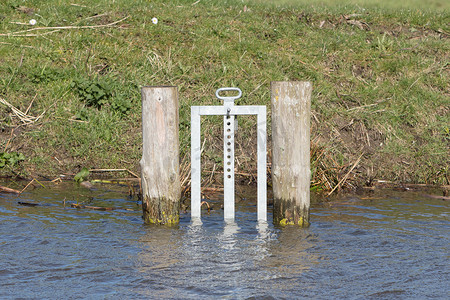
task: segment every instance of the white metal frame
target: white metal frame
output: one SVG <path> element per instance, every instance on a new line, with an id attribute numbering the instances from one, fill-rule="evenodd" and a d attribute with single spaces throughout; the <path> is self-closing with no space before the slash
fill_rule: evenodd
<path id="1" fill-rule="evenodd" d="M 237 88 L 221 88 L 216 91 L 216 97 L 224 101 L 223 106 L 191 106 L 191 218 L 201 218 L 201 140 L 200 127 L 202 115 L 222 115 L 224 119 L 224 218 L 229 220 L 235 217 L 234 145 L 235 127 L 235 116 L 242 115 L 257 115 L 257 216 L 258 220 L 267 221 L 267 186 L 266 163 L 267 134 L 266 127 L 266 106 L 234 106 L 234 100 L 239 98 L 242 94 L 241 90 Z M 224 91 L 238 91 L 238 96 L 232 97 L 222 97 L 218 94 Z"/>

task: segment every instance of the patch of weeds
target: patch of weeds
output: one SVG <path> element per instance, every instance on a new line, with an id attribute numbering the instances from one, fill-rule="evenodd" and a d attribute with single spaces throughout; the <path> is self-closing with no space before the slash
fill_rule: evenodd
<path id="1" fill-rule="evenodd" d="M 89 170 L 85 167 L 84 167 L 75 175 L 74 180 L 75 182 L 80 183 L 84 181 L 89 175 Z"/>
<path id="2" fill-rule="evenodd" d="M 89 117 L 89 113 L 87 109 L 85 108 L 83 108 L 78 111 L 77 112 L 75 115 L 75 119 L 78 120 L 84 121 L 88 121 Z"/>
<path id="3" fill-rule="evenodd" d="M 376 48 L 382 52 L 386 52 L 391 49 L 392 49 L 394 45 L 394 41 L 388 37 L 386 33 L 384 33 L 381 37 L 377 37 L 377 42 L 374 44 Z"/>
<path id="4" fill-rule="evenodd" d="M 32 76 L 31 81 L 36 84 L 47 83 L 54 81 L 55 81 L 62 78 L 62 74 L 57 69 L 47 68 L 43 67 L 42 71 L 34 73 Z"/>
<path id="5" fill-rule="evenodd" d="M 408 103 L 402 103 L 400 106 L 399 113 L 398 118 L 399 116 L 399 121 L 406 125 L 413 127 L 418 123 L 417 112 L 416 114 L 416 109 L 412 104 Z"/>
<path id="6" fill-rule="evenodd" d="M 109 106 L 112 111 L 124 116 L 131 110 L 131 103 L 125 96 L 113 93 L 113 82 L 109 80 L 78 78 L 71 83 L 71 86 L 81 101 L 85 103 L 89 107 L 100 109 L 105 106 Z M 86 120 L 88 115 L 85 111 L 80 111 L 77 115 L 77 119 Z"/>
<path id="7" fill-rule="evenodd" d="M 117 95 L 111 100 L 110 104 L 113 111 L 123 115 L 127 114 L 130 110 L 131 108 L 131 104 L 130 100 L 126 99 L 125 96 L 121 95 Z"/>
<path id="8" fill-rule="evenodd" d="M 446 126 L 443 128 L 443 132 L 442 135 L 444 140 L 448 142 L 450 142 L 450 130 L 448 126 Z"/>
<path id="9" fill-rule="evenodd" d="M 81 101 L 85 103 L 88 106 L 92 106 L 100 109 L 104 104 L 108 103 L 108 99 L 112 96 L 112 91 L 111 86 L 108 82 L 95 79 L 94 80 L 83 78 L 79 78 L 74 80 L 71 84 L 71 86 Z"/>
<path id="10" fill-rule="evenodd" d="M 25 160 L 25 156 L 21 153 L 14 152 L 6 153 L 8 152 L 4 152 L 0 153 L 0 168 L 2 168 L 6 166 L 13 166 L 17 164 L 21 161 Z"/>

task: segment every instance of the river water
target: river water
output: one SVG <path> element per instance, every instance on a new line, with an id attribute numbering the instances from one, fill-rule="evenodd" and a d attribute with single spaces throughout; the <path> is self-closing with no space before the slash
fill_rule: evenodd
<path id="1" fill-rule="evenodd" d="M 18 198 L 10 194 L 0 194 L 0 299 L 74 299 L 84 298 L 107 299 L 293 299 L 297 298 L 332 299 L 443 299 L 450 297 L 449 254 L 450 221 L 448 201 L 424 197 L 421 192 L 382 191 L 370 196 L 343 196 L 327 202 L 317 198 L 311 208 L 311 226 L 307 229 L 292 227 L 282 229 L 273 227 L 270 206 L 268 223 L 257 223 L 255 191 L 237 204 L 236 222 L 225 223 L 217 199 L 210 201 L 218 208 L 208 213 L 204 210 L 201 224 L 192 224 L 188 212 L 182 214 L 179 227 L 168 228 L 143 225 L 138 199 L 127 197 L 127 187 L 100 185 L 93 191 L 71 184 L 63 184 L 27 191 Z M 70 203 L 83 202 L 87 205 L 117 208 L 110 211 L 71 208 Z M 18 202 L 39 203 L 36 207 L 24 206 Z"/>

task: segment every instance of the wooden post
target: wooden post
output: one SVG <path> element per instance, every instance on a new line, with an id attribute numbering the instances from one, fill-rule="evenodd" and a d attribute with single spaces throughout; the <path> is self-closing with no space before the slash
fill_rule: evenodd
<path id="1" fill-rule="evenodd" d="M 310 110 L 312 86 L 311 82 L 271 82 L 272 123 L 272 175 L 274 199 L 274 205 L 273 220 L 275 225 L 299 225 L 305 227 L 309 226 L 310 190 Z"/>
<path id="2" fill-rule="evenodd" d="M 142 97 L 142 123 L 143 145 L 143 155 L 140 163 L 141 167 L 142 199 L 143 216 L 145 224 L 175 225 L 179 223 L 179 215 L 181 191 L 179 172 L 179 135 L 178 94 L 177 87 L 169 87 L 161 86 L 159 87 L 143 87 L 141 91 Z"/>

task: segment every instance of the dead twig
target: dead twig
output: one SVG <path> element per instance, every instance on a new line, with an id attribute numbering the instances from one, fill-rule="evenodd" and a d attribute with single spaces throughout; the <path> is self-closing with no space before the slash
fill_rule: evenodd
<path id="1" fill-rule="evenodd" d="M 71 207 L 81 209 L 90 209 L 97 210 L 108 211 L 116 209 L 117 208 L 109 207 L 105 207 L 89 206 L 80 204 L 72 203 L 71 202 Z"/>
<path id="2" fill-rule="evenodd" d="M 247 177 L 256 177 L 256 174 L 241 172 L 236 172 L 233 174 L 238 175 L 239 175 Z M 202 172 L 207 173 L 211 173 L 224 174 L 224 172 L 222 171 L 213 171 L 215 170 L 211 171 L 206 170 Z"/>
<path id="3" fill-rule="evenodd" d="M 11 193 L 20 194 L 20 191 L 6 187 L 2 186 L 0 186 L 0 192 Z"/>
<path id="4" fill-rule="evenodd" d="M 87 6 L 73 3 L 69 4 L 72 6 L 73 6 L 85 8 L 87 8 Z"/>
<path id="5" fill-rule="evenodd" d="M 37 117 L 32 116 L 25 113 L 20 110 L 12 105 L 2 98 L 0 98 L 0 102 L 8 107 L 9 107 L 16 117 L 18 117 L 23 123 L 28 125 L 37 121 L 44 115 L 45 111 L 40 115 Z"/>
<path id="6" fill-rule="evenodd" d="M 56 184 L 58 184 L 62 182 L 62 179 L 59 177 L 56 178 L 50 181 Z"/>
<path id="7" fill-rule="evenodd" d="M 72 26 L 76 26 L 74 25 L 77 24 L 81 22 L 86 20 L 90 20 L 92 19 L 101 17 L 109 15 L 108 13 L 102 13 L 104 14 L 100 14 L 88 17 L 84 19 L 82 19 L 74 23 L 72 23 Z"/>
<path id="8" fill-rule="evenodd" d="M 10 136 L 4 148 L 3 152 L 7 152 L 6 151 L 9 145 L 12 138 L 12 137 L 14 130 L 15 129 L 12 129 L 10 135 Z"/>
<path id="9" fill-rule="evenodd" d="M 9 45 L 21 47 L 26 48 L 35 48 L 35 47 L 27 45 L 17 45 L 12 43 L 4 42 L 0 42 L 0 44 Z"/>
<path id="10" fill-rule="evenodd" d="M 186 153 L 183 158 L 182 161 L 184 161 L 183 165 L 180 169 L 180 176 L 181 186 L 190 186 L 190 182 L 189 178 L 190 178 L 191 165 L 190 160 L 188 163 L 187 157 L 188 153 Z"/>
<path id="11" fill-rule="evenodd" d="M 0 36 L 17 37 L 33 36 L 44 35 L 55 32 L 60 30 L 81 29 L 94 29 L 98 28 L 111 27 L 129 18 L 131 16 L 126 16 L 126 17 L 114 22 L 106 24 L 96 25 L 74 26 L 67 26 L 45 27 L 39 27 L 13 32 L 0 34 Z M 29 32 L 38 31 L 42 31 L 44 30 L 51 30 L 51 31 L 36 35 L 36 34 L 32 35 L 28 34 Z"/>
<path id="12" fill-rule="evenodd" d="M 202 201 L 201 204 L 202 207 L 205 203 L 206 204 L 208 212 L 209 213 L 211 209 L 209 203 L 205 201 Z"/>
<path id="13" fill-rule="evenodd" d="M 141 183 L 140 182 L 140 178 L 128 177 L 124 177 L 126 178 L 121 178 L 103 179 L 94 179 L 89 182 L 94 183 L 114 184 L 123 184 L 127 185 L 131 182 Z"/>
<path id="14" fill-rule="evenodd" d="M 48 35 L 59 31 L 61 30 L 51 30 L 53 31 L 44 32 L 46 33 L 36 34 L 25 34 L 17 35 L 11 34 L 13 35 L 6 35 L 9 37 L 30 37 L 43 36 Z M 4 35 L 6 34 L 0 34 L 0 36 Z"/>
<path id="15" fill-rule="evenodd" d="M 28 187 L 29 186 L 36 180 L 33 178 L 20 192 L 18 195 L 20 196 Z"/>
<path id="16" fill-rule="evenodd" d="M 34 182 L 35 181 L 44 188 L 46 188 L 42 183 L 33 177 Z"/>
<path id="17" fill-rule="evenodd" d="M 208 192 L 215 192 L 224 191 L 223 187 L 203 187 L 202 190 L 203 193 Z"/>
<path id="18" fill-rule="evenodd" d="M 212 172 L 210 172 L 211 174 L 209 180 L 209 182 L 212 182 L 213 181 L 213 177 L 215 172 L 216 166 L 215 162 L 213 168 Z"/>
<path id="19" fill-rule="evenodd" d="M 90 169 L 89 172 L 125 172 L 125 171 L 129 173 L 135 177 L 137 178 L 141 178 L 133 172 L 127 169 Z"/>
<path id="20" fill-rule="evenodd" d="M 29 114 L 28 113 L 33 103 L 37 96 L 37 92 L 34 97 L 30 103 L 26 111 L 25 110 L 25 114 Z"/>
<path id="21" fill-rule="evenodd" d="M 81 204 L 71 203 L 71 207 L 79 209 L 89 209 L 103 211 L 110 211 L 120 209 L 123 209 L 121 208 L 115 207 L 106 207 L 90 206 Z M 125 210 L 130 211 L 135 211 L 132 209 L 122 208 Z M 65 205 L 65 202 L 64 203 Z"/>
<path id="22" fill-rule="evenodd" d="M 345 182 L 350 174 L 356 166 L 357 166 L 361 159 L 364 153 L 362 153 L 355 162 L 351 168 L 347 173 L 339 182 L 327 195 L 328 196 L 329 196 L 338 188 Z"/>

